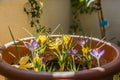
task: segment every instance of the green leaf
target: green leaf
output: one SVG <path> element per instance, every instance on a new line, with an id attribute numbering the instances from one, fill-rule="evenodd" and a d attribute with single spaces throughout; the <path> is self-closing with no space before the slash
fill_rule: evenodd
<path id="1" fill-rule="evenodd" d="M 44 53 L 44 52 L 46 48 L 46 46 L 42 48 L 41 47 L 40 53 Z"/>
<path id="2" fill-rule="evenodd" d="M 8 52 L 12 57 L 16 58 L 16 56 L 12 53 L 8 51 Z"/>
<path id="3" fill-rule="evenodd" d="M 59 60 L 60 57 L 57 52 L 53 51 L 52 51 L 54 55 L 58 57 Z"/>
<path id="4" fill-rule="evenodd" d="M 20 52 L 19 51 L 16 43 L 13 35 L 11 30 L 9 26 L 8 26 L 10 34 L 13 40 L 16 50 L 18 54 L 18 59 L 20 59 Z"/>

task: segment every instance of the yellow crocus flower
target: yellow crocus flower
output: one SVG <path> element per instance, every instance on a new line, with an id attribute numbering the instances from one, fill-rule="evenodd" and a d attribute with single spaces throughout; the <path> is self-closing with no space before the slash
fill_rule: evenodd
<path id="1" fill-rule="evenodd" d="M 62 43 L 61 39 L 60 38 L 56 38 L 55 41 L 49 43 L 49 47 L 50 49 L 54 49 L 58 50 L 59 45 L 63 44 Z"/>
<path id="2" fill-rule="evenodd" d="M 37 72 L 38 72 L 38 68 L 34 68 L 34 71 Z"/>
<path id="3" fill-rule="evenodd" d="M 48 36 L 44 35 L 39 35 L 39 37 L 37 39 L 38 43 L 40 41 L 41 44 L 43 44 L 48 40 Z"/>
<path id="4" fill-rule="evenodd" d="M 62 38 L 66 45 L 68 44 L 71 38 L 70 35 L 62 35 Z"/>
<path id="5" fill-rule="evenodd" d="M 86 47 L 82 47 L 83 56 L 84 55 L 85 55 L 89 52 L 89 48 L 88 47 L 84 48 Z"/>
<path id="6" fill-rule="evenodd" d="M 41 62 L 41 58 L 37 57 L 34 57 L 33 62 L 34 63 L 40 63 Z"/>
<path id="7" fill-rule="evenodd" d="M 22 57 L 19 62 L 19 68 L 23 69 L 32 68 L 34 67 L 34 64 L 32 63 L 28 63 L 29 59 L 29 57 L 27 56 L 23 57 Z"/>

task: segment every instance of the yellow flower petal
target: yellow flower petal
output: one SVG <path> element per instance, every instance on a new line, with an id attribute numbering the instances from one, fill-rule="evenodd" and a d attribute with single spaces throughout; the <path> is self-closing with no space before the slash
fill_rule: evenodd
<path id="1" fill-rule="evenodd" d="M 34 64 L 33 63 L 29 63 L 24 66 L 27 68 L 33 68 L 34 66 Z"/>
<path id="2" fill-rule="evenodd" d="M 63 35 L 62 38 L 66 45 L 68 44 L 71 38 L 70 35 Z"/>
<path id="3" fill-rule="evenodd" d="M 62 44 L 62 40 L 60 38 L 56 38 L 54 42 L 49 43 L 49 47 L 50 49 L 54 49 L 58 50 L 58 47 Z"/>
<path id="4" fill-rule="evenodd" d="M 21 64 L 20 63 L 19 68 L 23 69 L 27 69 L 26 68 L 25 64 Z"/>
<path id="5" fill-rule="evenodd" d="M 89 52 L 89 48 L 88 47 L 84 48 L 86 47 L 82 47 L 82 50 L 83 54 L 87 54 Z"/>
<path id="6" fill-rule="evenodd" d="M 48 36 L 43 35 L 39 35 L 39 37 L 37 39 L 38 43 L 40 41 L 41 44 L 43 44 L 48 40 Z"/>
<path id="7" fill-rule="evenodd" d="M 37 72 L 38 72 L 38 68 L 34 68 L 34 71 Z"/>
<path id="8" fill-rule="evenodd" d="M 41 62 L 41 58 L 37 57 L 36 56 L 33 60 L 33 63 L 40 63 Z"/>
<path id="9" fill-rule="evenodd" d="M 28 56 L 24 56 L 26 57 L 22 57 L 19 62 L 19 64 L 26 64 L 28 62 L 29 58 Z"/>

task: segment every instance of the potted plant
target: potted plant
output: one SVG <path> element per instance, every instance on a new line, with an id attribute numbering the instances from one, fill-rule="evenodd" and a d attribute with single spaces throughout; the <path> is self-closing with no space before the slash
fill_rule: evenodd
<path id="1" fill-rule="evenodd" d="M 0 74 L 4 75 L 7 78 L 11 80 L 49 80 L 47 79 L 54 80 L 61 80 L 59 79 L 68 80 L 72 80 L 70 79 L 77 80 L 112 80 L 113 75 L 118 72 L 119 72 L 120 68 L 120 61 L 119 56 L 120 58 L 120 52 L 119 47 L 114 44 L 101 40 L 100 40 L 96 38 L 84 36 L 74 35 L 67 35 L 63 34 L 59 35 L 43 35 L 40 33 L 35 37 L 30 37 L 21 39 L 16 41 L 13 36 L 11 30 L 10 31 L 11 35 L 13 39 L 13 41 L 4 45 L 4 46 L 0 48 Z"/>

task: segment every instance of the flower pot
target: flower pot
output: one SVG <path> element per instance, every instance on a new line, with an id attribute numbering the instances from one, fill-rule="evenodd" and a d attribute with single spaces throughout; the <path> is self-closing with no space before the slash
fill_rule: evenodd
<path id="1" fill-rule="evenodd" d="M 92 47 L 94 48 L 97 44 L 98 43 L 102 44 L 104 43 L 106 44 L 102 47 L 105 51 L 105 53 L 101 58 L 106 60 L 107 62 L 108 63 L 101 62 L 101 66 L 100 67 L 96 67 L 92 68 L 89 70 L 84 70 L 76 72 L 35 72 L 21 69 L 17 68 L 14 67 L 9 64 L 11 64 L 16 62 L 16 59 L 14 58 L 9 54 L 5 51 L 7 50 L 13 53 L 14 53 L 14 55 L 18 56 L 16 49 L 12 44 L 14 43 L 12 42 L 8 43 L 3 46 L 5 47 L 1 47 L 0 52 L 1 52 L 0 59 L 0 74 L 11 80 L 112 80 L 113 75 L 120 71 L 120 52 L 119 47 L 112 43 L 107 42 L 94 38 L 90 38 L 88 39 L 92 39 Z M 26 48 L 22 47 L 18 47 L 19 52 L 20 50 L 21 56 L 24 56 L 26 52 L 30 51 Z M 72 38 L 73 36 L 73 40 L 76 41 L 80 36 L 75 35 L 71 35 Z M 27 38 L 21 39 L 28 41 L 33 38 L 31 37 Z M 18 43 L 17 41 L 17 45 L 23 45 L 23 42 L 19 41 Z M 50 37 L 57 37 L 61 35 L 59 35 L 54 35 Z M 94 60 L 95 64 L 96 66 L 96 60 Z M 82 36 L 81 38 L 83 38 Z"/>

